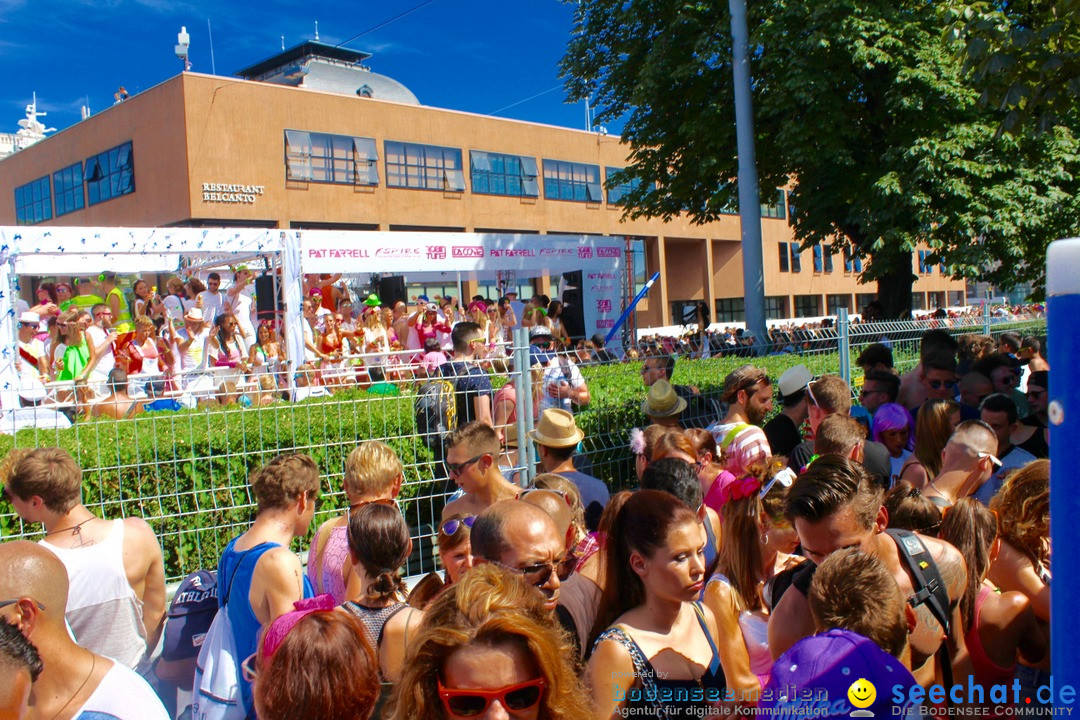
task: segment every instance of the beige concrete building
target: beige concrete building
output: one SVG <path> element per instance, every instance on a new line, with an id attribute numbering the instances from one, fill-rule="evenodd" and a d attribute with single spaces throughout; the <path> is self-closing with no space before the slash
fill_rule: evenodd
<path id="1" fill-rule="evenodd" d="M 626 237 L 632 248 L 637 285 L 657 270 L 662 280 L 640 307 L 639 327 L 677 323 L 684 303 L 709 299 L 717 322 L 742 320 L 743 298 L 739 218 L 735 214 L 702 226 L 685 219 L 622 221 L 621 188 L 603 188 L 609 172 L 627 164 L 627 151 L 618 137 L 422 106 L 404 86 L 361 65 L 367 55 L 307 42 L 242 72 L 243 80 L 185 72 L 0 161 L 0 224 L 99 226 L 231 226 L 324 229 L 596 234 Z M 813 317 L 834 313 L 840 306 L 857 313 L 874 295 L 874 286 L 857 284 L 860 261 L 818 251 L 795 252 L 784 191 L 780 190 L 761 208 L 767 317 Z M 965 283 L 942 277 L 939 267 L 920 267 L 918 253 L 913 258 L 916 308 L 944 306 L 963 299 Z"/>

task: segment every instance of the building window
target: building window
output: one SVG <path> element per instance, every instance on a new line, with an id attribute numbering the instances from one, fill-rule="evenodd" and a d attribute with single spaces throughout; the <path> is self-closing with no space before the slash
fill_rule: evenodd
<path id="1" fill-rule="evenodd" d="M 715 322 L 741 322 L 745 321 L 745 298 L 735 298 L 717 299 L 715 302 Z"/>
<path id="2" fill-rule="evenodd" d="M 925 293 L 917 292 L 912 293 L 912 310 L 924 310 L 926 306 L 925 297 Z"/>
<path id="3" fill-rule="evenodd" d="M 52 218 L 52 203 L 49 176 L 48 175 L 16 188 L 14 192 L 16 215 L 16 221 L 18 225 L 32 225 Z"/>
<path id="4" fill-rule="evenodd" d="M 379 185 L 377 148 L 374 139 L 369 138 L 291 130 L 285 130 L 286 179 L 295 181 L 368 186 Z"/>
<path id="5" fill-rule="evenodd" d="M 801 273 L 801 253 L 799 250 L 799 245 L 796 241 L 789 244 L 790 250 L 790 256 L 791 272 L 796 273 Z"/>
<path id="6" fill-rule="evenodd" d="M 778 256 L 780 272 L 790 272 L 790 267 L 789 252 L 788 243 L 782 241 L 778 246 Z"/>
<path id="7" fill-rule="evenodd" d="M 609 184 L 607 191 L 607 201 L 609 205 L 621 205 L 626 195 L 640 186 L 641 182 L 639 178 L 634 178 L 624 183 L 611 185 L 611 178 L 613 174 L 623 169 L 622 168 L 606 167 L 605 172 L 606 177 Z"/>
<path id="8" fill-rule="evenodd" d="M 772 204 L 761 204 L 761 217 L 768 218 L 784 219 L 786 216 L 786 191 L 783 189 L 778 189 L 776 198 Z"/>
<path id="9" fill-rule="evenodd" d="M 538 173 L 535 158 L 470 150 L 471 180 L 471 188 L 474 193 L 523 197 L 537 197 L 539 193 L 537 179 Z"/>
<path id="10" fill-rule="evenodd" d="M 602 202 L 599 166 L 572 162 L 543 159 L 544 183 L 544 195 L 546 199 L 596 203 Z"/>
<path id="11" fill-rule="evenodd" d="M 794 298 L 794 315 L 801 318 L 810 317 L 817 317 L 821 315 L 821 295 L 796 295 Z"/>
<path id="12" fill-rule="evenodd" d="M 932 266 L 927 262 L 927 258 L 930 254 L 929 251 L 923 250 L 919 250 L 918 253 L 919 273 L 923 275 L 932 273 Z"/>
<path id="13" fill-rule="evenodd" d="M 856 293 L 856 312 L 861 315 L 866 312 L 866 307 L 872 302 L 876 301 L 877 297 L 876 293 Z"/>
<path id="14" fill-rule="evenodd" d="M 765 314 L 767 319 L 784 319 L 790 316 L 787 309 L 789 299 L 785 296 L 765 296 Z"/>
<path id="15" fill-rule="evenodd" d="M 845 272 L 849 273 L 853 272 L 860 273 L 862 272 L 862 263 L 861 258 L 854 255 L 850 248 L 845 248 L 844 253 L 844 258 Z"/>
<path id="16" fill-rule="evenodd" d="M 386 169 L 386 182 L 389 187 L 436 190 L 450 192 L 464 192 L 465 184 L 462 166 L 462 154 L 460 149 L 391 141 L 385 141 Z"/>
<path id="17" fill-rule="evenodd" d="M 812 247 L 813 255 L 814 273 L 823 273 L 823 247 L 819 244 Z"/>
<path id="18" fill-rule="evenodd" d="M 827 303 L 827 315 L 837 315 L 841 307 L 849 312 L 851 311 L 851 297 L 847 294 L 829 294 L 826 299 Z"/>
<path id="19" fill-rule="evenodd" d="M 645 240 L 642 238 L 631 238 L 631 255 L 633 266 L 633 277 L 634 293 L 640 292 L 644 287 L 650 275 L 648 267 Z"/>
<path id="20" fill-rule="evenodd" d="M 133 193 L 135 189 L 132 145 L 131 141 L 89 158 L 85 162 L 83 174 L 87 190 L 88 205 L 94 205 L 122 195 Z"/>
<path id="21" fill-rule="evenodd" d="M 77 163 L 52 174 L 55 193 L 56 216 L 60 216 L 83 208 L 85 204 L 83 182 L 83 170 L 82 163 Z"/>
<path id="22" fill-rule="evenodd" d="M 824 273 L 832 273 L 834 268 L 833 267 L 833 254 L 831 251 L 831 246 L 823 249 L 824 259 Z"/>

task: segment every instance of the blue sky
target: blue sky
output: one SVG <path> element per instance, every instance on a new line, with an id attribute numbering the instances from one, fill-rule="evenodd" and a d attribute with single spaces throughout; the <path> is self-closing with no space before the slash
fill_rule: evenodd
<path id="1" fill-rule="evenodd" d="M 14 132 L 34 91 L 41 110 L 47 111 L 46 124 L 62 129 L 78 121 L 84 103 L 97 113 L 112 104 L 114 91 L 122 84 L 132 93 L 154 86 L 182 70 L 173 50 L 179 28 L 185 24 L 191 37 L 191 61 L 195 72 L 211 73 L 211 48 L 206 25 L 209 17 L 213 36 L 214 66 L 218 75 L 228 76 L 281 50 L 282 34 L 287 48 L 313 37 L 317 19 L 321 41 L 334 45 L 421 4 L 427 0 L 313 0 L 305 3 L 269 0 L 0 0 L 0 132 Z M 572 25 L 572 7 L 558 0 L 436 0 L 346 45 L 372 54 L 370 68 L 403 82 L 426 105 L 585 129 L 584 103 L 566 104 L 557 71 Z"/>

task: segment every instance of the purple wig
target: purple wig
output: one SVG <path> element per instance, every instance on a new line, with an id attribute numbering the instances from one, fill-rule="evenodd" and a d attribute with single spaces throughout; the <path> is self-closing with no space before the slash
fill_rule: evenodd
<path id="1" fill-rule="evenodd" d="M 886 403 L 879 407 L 873 418 L 873 441 L 881 443 L 882 432 L 889 430 L 909 429 L 909 438 L 905 449 L 914 450 L 914 436 L 915 422 L 910 412 L 900 404 L 894 403 Z"/>

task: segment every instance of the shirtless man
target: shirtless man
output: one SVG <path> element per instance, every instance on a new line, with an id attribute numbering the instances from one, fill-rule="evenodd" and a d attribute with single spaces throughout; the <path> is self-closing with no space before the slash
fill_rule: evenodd
<path id="1" fill-rule="evenodd" d="M 5 483 L 4 494 L 24 522 L 44 524 L 45 536 L 39 544 L 56 555 L 67 569 L 70 591 L 65 588 L 67 620 L 77 641 L 89 650 L 112 658 L 133 669 L 143 665 L 150 650 L 156 646 L 165 613 L 165 579 L 162 551 L 157 539 L 147 522 L 137 516 L 115 521 L 98 518 L 81 502 L 82 471 L 66 451 L 56 447 L 43 447 L 26 452 L 15 461 Z"/>
<path id="2" fill-rule="evenodd" d="M 882 505 L 883 492 L 860 465 L 840 456 L 826 456 L 816 460 L 788 491 L 786 508 L 800 539 L 805 556 L 812 563 L 820 563 L 832 553 L 843 548 L 858 548 L 882 561 L 906 598 L 914 595 L 914 581 L 892 538 L 884 532 L 888 523 L 888 513 Z M 918 539 L 934 559 L 950 597 L 951 629 L 948 638 L 926 603 L 914 606 L 915 623 L 910 635 L 912 673 L 923 686 L 943 680 L 934 657 L 942 642 L 948 641 L 954 678 L 964 678 L 973 671 L 964 643 L 959 601 L 966 588 L 966 571 L 963 558 L 954 547 L 937 539 L 918 535 Z M 800 639 L 814 634 L 815 629 L 806 594 L 800 590 L 796 581 L 775 601 L 768 628 L 769 648 L 774 660 Z"/>
<path id="3" fill-rule="evenodd" d="M 105 416 L 115 419 L 120 419 L 133 416 L 143 409 L 144 401 L 132 398 L 128 393 L 128 374 L 122 369 L 115 366 L 109 374 L 107 384 L 110 394 L 101 401 L 93 406 L 91 412 L 91 416 Z"/>
<path id="4" fill-rule="evenodd" d="M 104 718 L 119 720 L 166 720 L 169 716 L 147 682 L 124 665 L 75 643 L 67 630 L 63 609 L 68 603 L 68 583 L 64 566 L 58 558 L 39 544 L 26 541 L 0 543 L 0 597 L 7 598 L 0 610 L 0 621 L 13 625 L 36 647 L 41 661 L 40 671 L 30 691 L 28 717 L 61 720 Z M 7 688 L 0 688 L 1 696 Z"/>
<path id="5" fill-rule="evenodd" d="M 448 439 L 445 463 L 448 475 L 464 492 L 463 496 L 447 504 L 444 508 L 441 516 L 443 522 L 456 514 L 475 516 L 498 501 L 517 498 L 519 489 L 504 478 L 497 463 L 501 448 L 495 431 L 489 424 L 478 420 L 458 428 Z"/>
<path id="6" fill-rule="evenodd" d="M 951 507 L 958 499 L 978 492 L 1002 463 L 996 456 L 998 449 L 998 437 L 990 426 L 978 419 L 961 422 L 944 447 L 942 468 L 938 475 L 922 489 L 923 495 L 940 508 Z"/>

